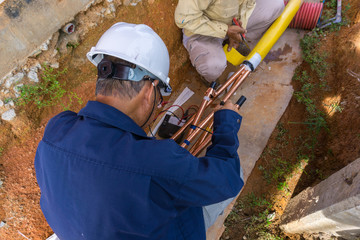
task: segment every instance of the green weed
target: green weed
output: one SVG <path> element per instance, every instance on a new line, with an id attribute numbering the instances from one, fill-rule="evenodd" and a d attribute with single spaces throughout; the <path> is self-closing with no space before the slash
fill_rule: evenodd
<path id="1" fill-rule="evenodd" d="M 76 49 L 76 48 L 81 44 L 77 42 L 73 43 L 69 42 L 66 44 L 67 49 L 68 48 Z"/>
<path id="2" fill-rule="evenodd" d="M 244 228 L 246 232 L 245 235 L 252 239 L 251 236 L 261 236 L 257 239 L 282 239 L 273 235 L 269 232 L 272 221 L 270 216 L 272 215 L 271 212 L 273 205 L 264 197 L 257 197 L 254 193 L 250 193 L 244 197 L 239 200 L 235 207 L 239 213 L 247 209 L 251 211 L 251 215 L 246 218 L 240 218 L 243 223 L 245 224 Z M 241 207 L 243 209 L 238 209 Z"/>
<path id="3" fill-rule="evenodd" d="M 283 240 L 283 238 L 281 238 L 272 234 L 273 233 L 265 232 L 261 232 L 257 234 L 259 235 L 258 240 Z"/>
<path id="4" fill-rule="evenodd" d="M 0 147 L 0 156 L 1 156 L 4 150 L 4 148 L 2 147 Z"/>
<path id="5" fill-rule="evenodd" d="M 329 114 L 335 112 L 333 113 L 339 112 L 341 113 L 342 112 L 344 108 L 340 106 L 340 103 L 338 102 L 334 102 L 332 103 L 328 105 L 329 104 L 324 104 L 324 106 L 329 108 L 330 109 Z"/>
<path id="6" fill-rule="evenodd" d="M 276 137 L 276 140 L 281 141 L 279 140 L 284 140 L 285 135 L 289 132 L 288 131 L 284 126 L 283 123 L 280 123 L 277 125 L 278 133 Z"/>
<path id="7" fill-rule="evenodd" d="M 6 104 L 14 100 L 14 98 L 8 97 L 9 98 L 5 98 L 3 102 Z"/>
<path id="8" fill-rule="evenodd" d="M 65 74 L 67 70 L 65 69 L 62 71 L 56 71 L 52 68 L 45 65 L 43 65 L 44 70 L 42 74 L 41 81 L 37 84 L 26 84 L 20 87 L 19 88 L 20 94 L 19 98 L 15 101 L 18 106 L 24 106 L 30 104 L 35 104 L 39 109 L 56 105 L 56 104 L 60 103 L 64 110 L 66 110 L 72 105 L 74 98 L 80 105 L 82 102 L 81 98 L 76 95 L 76 93 L 70 92 L 68 94 L 69 103 L 70 104 L 66 105 L 61 101 L 67 92 L 64 88 L 64 84 L 60 83 L 58 79 L 61 75 Z"/>
<path id="9" fill-rule="evenodd" d="M 288 187 L 287 183 L 288 181 L 287 177 L 291 174 L 294 168 L 294 166 L 291 162 L 281 159 L 283 158 L 277 157 L 279 158 L 274 158 L 270 160 L 269 166 L 265 168 L 265 167 L 261 165 L 259 166 L 259 170 L 262 171 L 263 177 L 267 184 L 277 184 L 278 191 L 279 190 L 284 190 L 288 191 Z"/>
<path id="10" fill-rule="evenodd" d="M 325 113 L 317 108 L 314 97 L 314 91 L 320 87 L 310 81 L 309 74 L 305 71 L 296 74 L 293 79 L 300 81 L 303 84 L 300 91 L 295 91 L 294 96 L 298 102 L 304 104 L 306 108 L 307 113 L 307 118 L 305 122 L 288 122 L 294 124 L 302 124 L 307 125 L 310 131 L 316 134 L 315 139 L 322 129 L 328 130 L 327 123 L 325 119 Z M 312 144 L 312 148 L 315 146 Z"/>
<path id="11" fill-rule="evenodd" d="M 323 32 L 314 30 L 311 34 L 307 35 L 306 34 L 302 40 L 301 38 L 300 44 L 304 61 L 308 63 L 313 71 L 315 72 L 320 79 L 324 78 L 326 75 L 327 70 L 329 67 L 328 62 L 327 64 L 326 59 L 328 55 L 327 53 L 323 51 L 319 51 L 319 48 L 321 43 L 321 39 L 323 35 Z"/>

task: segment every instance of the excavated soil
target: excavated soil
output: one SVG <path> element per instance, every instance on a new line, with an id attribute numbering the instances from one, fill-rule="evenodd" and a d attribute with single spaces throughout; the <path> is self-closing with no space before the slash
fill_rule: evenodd
<path id="1" fill-rule="evenodd" d="M 330 133 L 321 135 L 321 143 L 316 150 L 316 161 L 309 163 L 305 170 L 309 174 L 303 174 L 297 185 L 297 180 L 289 183 L 289 187 L 293 192 L 297 193 L 307 187 L 312 186 L 343 167 L 360 156 L 360 80 L 348 75 L 348 69 L 356 73 L 360 73 L 360 67 L 358 63 L 360 52 L 360 19 L 359 12 L 360 0 L 349 0 L 344 3 L 351 3 L 353 7 L 348 11 L 353 23 L 348 27 L 343 27 L 341 31 L 327 36 L 323 43 L 323 48 L 331 51 L 328 59 L 331 64 L 327 79 L 330 88 L 328 92 L 319 94 L 318 98 L 324 99 L 328 97 L 340 96 L 343 109 L 342 113 L 337 113 L 328 118 Z M 56 107 L 40 110 L 33 106 L 17 109 L 18 118 L 10 123 L 3 121 L 0 126 L 0 146 L 3 150 L 0 157 L 0 178 L 3 183 L 0 189 L 0 218 L 5 224 L 0 230 L 0 239 L 12 240 L 33 239 L 45 239 L 50 236 L 52 232 L 41 212 L 39 205 L 40 191 L 36 181 L 33 163 L 37 146 L 42 136 L 47 121 L 63 109 Z M 66 88 L 74 92 L 81 97 L 84 103 L 72 105 L 71 110 L 78 111 L 90 100 L 94 100 L 94 94 L 96 75 L 96 69 L 87 61 L 85 54 L 96 42 L 103 32 L 116 22 L 123 21 L 135 23 L 144 23 L 150 26 L 157 32 L 167 45 L 171 59 L 170 76 L 174 90 L 184 81 L 201 81 L 188 60 L 187 54 L 181 43 L 181 32 L 174 24 L 173 15 L 177 2 L 176 0 L 161 1 L 157 0 L 150 0 L 137 3 L 136 7 L 121 5 L 117 8 L 115 16 L 103 18 L 99 23 L 90 27 L 86 26 L 87 22 L 82 20 L 99 10 L 101 4 L 92 8 L 86 13 L 81 13 L 77 18 L 80 26 L 90 28 L 78 47 L 69 50 L 59 58 L 60 69 L 68 68 L 68 73 L 61 77 L 61 81 L 67 83 Z M 262 173 L 257 167 L 266 163 L 266 158 L 262 157 L 258 162 L 245 187 L 243 195 L 253 192 L 257 194 L 273 194 L 276 212 L 281 214 L 291 196 L 286 196 L 276 193 L 276 189 L 265 182 Z M 284 115 L 280 121 L 288 131 L 291 140 L 305 131 L 305 126 L 290 124 L 289 122 L 304 122 L 304 106 L 292 99 Z M 242 239 L 244 224 L 235 224 L 227 228 L 226 239 Z M 288 146 L 280 151 L 284 157 L 292 158 L 300 143 L 290 140 Z M 271 148 L 276 145 L 277 129 L 269 140 L 267 148 Z M 302 239 L 300 236 L 288 236 L 289 239 Z M 314 173 L 321 169 L 322 177 Z M 298 91 L 298 83 L 294 82 L 294 88 Z M 302 70 L 309 67 L 305 64 L 301 65 Z"/>

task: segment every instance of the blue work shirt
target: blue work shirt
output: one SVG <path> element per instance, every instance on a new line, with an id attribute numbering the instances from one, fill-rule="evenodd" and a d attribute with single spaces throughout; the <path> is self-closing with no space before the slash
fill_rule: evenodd
<path id="1" fill-rule="evenodd" d="M 40 206 L 49 225 L 61 240 L 124 240 L 157 239 L 172 240 L 178 239 L 193 240 L 205 239 L 205 233 L 202 206 L 219 202 L 234 196 L 239 193 L 243 183 L 239 173 L 240 164 L 237 152 L 238 144 L 237 134 L 240 126 L 241 116 L 232 110 L 221 110 L 216 112 L 214 118 L 214 132 L 211 145 L 208 149 L 205 157 L 197 158 L 171 140 L 158 140 L 151 138 L 129 117 L 111 106 L 95 101 L 90 101 L 78 114 L 70 111 L 62 112 L 50 120 L 45 130 L 44 136 L 38 147 L 35 160 L 36 175 L 41 191 Z"/>

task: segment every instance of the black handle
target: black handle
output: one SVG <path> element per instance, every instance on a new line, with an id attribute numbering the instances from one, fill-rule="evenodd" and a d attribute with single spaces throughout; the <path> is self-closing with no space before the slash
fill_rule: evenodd
<path id="1" fill-rule="evenodd" d="M 235 105 L 238 105 L 238 108 L 240 108 L 246 100 L 246 97 L 245 96 L 241 96 L 238 100 Z"/>

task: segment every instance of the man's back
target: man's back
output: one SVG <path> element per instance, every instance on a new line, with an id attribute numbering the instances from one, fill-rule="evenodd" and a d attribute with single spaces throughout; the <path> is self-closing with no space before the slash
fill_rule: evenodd
<path id="1" fill-rule="evenodd" d="M 59 114 L 50 121 L 45 131 L 44 137 L 39 145 L 35 162 L 37 177 L 42 194 L 41 199 L 41 207 L 49 224 L 60 239 L 198 239 L 205 239 L 201 206 L 211 204 L 236 195 L 242 185 L 237 171 L 239 167 L 238 159 L 222 160 L 207 158 L 202 160 L 194 157 L 171 140 L 158 141 L 147 137 L 142 129 L 126 115 L 112 107 L 98 102 L 89 102 L 87 106 L 77 114 L 69 111 Z M 236 152 L 237 144 L 227 149 Z M 225 170 L 228 176 L 222 176 Z M 209 165 L 210 160 L 216 161 Z"/>

